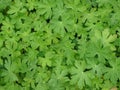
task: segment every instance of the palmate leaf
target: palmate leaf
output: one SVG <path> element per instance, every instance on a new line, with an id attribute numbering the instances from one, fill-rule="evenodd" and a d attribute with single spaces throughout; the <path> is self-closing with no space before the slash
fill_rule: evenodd
<path id="1" fill-rule="evenodd" d="M 9 61 L 5 63 L 5 66 L 6 70 L 3 70 L 5 71 L 1 73 L 2 77 L 4 77 L 4 82 L 7 83 L 7 82 L 11 83 L 15 81 L 18 81 L 18 78 L 14 72 L 17 70 L 16 65 L 17 67 L 16 63 L 11 63 L 11 61 Z"/>
<path id="2" fill-rule="evenodd" d="M 50 24 L 50 29 L 53 29 L 53 32 L 56 34 L 60 35 L 62 38 L 64 36 L 66 32 L 71 32 L 72 31 L 73 19 L 70 19 L 72 18 L 67 15 L 69 14 L 64 14 L 61 16 L 59 16 L 59 18 L 54 17 L 51 21 Z"/>
<path id="3" fill-rule="evenodd" d="M 65 89 L 65 85 L 67 84 L 69 80 L 66 76 L 67 74 L 67 69 L 63 66 L 59 66 L 61 67 L 56 67 L 53 73 L 52 74 L 50 79 L 48 83 L 50 90 L 61 90 Z"/>
<path id="4" fill-rule="evenodd" d="M 86 11 L 87 7 L 86 6 L 88 3 L 86 3 L 86 0 L 85 3 L 83 3 L 84 1 L 80 1 L 80 0 L 66 0 L 64 1 L 65 2 L 65 6 L 67 9 L 70 9 L 72 13 L 75 16 L 75 18 L 78 17 L 78 15 L 82 15 L 82 13 L 84 13 Z M 84 5 L 84 4 L 86 4 Z M 81 12 L 83 12 L 81 13 Z"/>
<path id="5" fill-rule="evenodd" d="M 53 9 L 53 13 L 54 17 L 59 18 L 59 16 L 61 16 L 67 12 L 67 10 L 68 9 L 64 8 L 64 5 L 63 0 L 56 0 L 56 8 Z"/>
<path id="6" fill-rule="evenodd" d="M 10 19 L 8 18 L 4 18 L 6 19 L 2 22 L 3 24 L 4 25 L 0 28 L 4 31 L 6 31 L 13 30 L 14 26 L 15 23 L 10 21 Z"/>
<path id="7" fill-rule="evenodd" d="M 80 13 L 83 12 L 86 8 L 81 5 L 79 0 L 66 0 L 64 1 L 65 5 L 65 10 L 66 8 L 68 12 L 65 13 L 69 13 L 69 16 L 76 18 L 78 18 L 83 15 Z"/>
<path id="8" fill-rule="evenodd" d="M 51 25 L 50 26 L 52 30 L 53 28 L 54 32 L 55 33 L 63 37 L 65 34 L 66 33 L 64 29 L 64 25 L 63 25 L 62 21 L 58 21 L 57 19 L 53 19 L 51 22 Z"/>
<path id="9" fill-rule="evenodd" d="M 100 32 L 99 30 L 95 30 L 95 32 L 94 37 L 91 37 L 91 39 L 93 42 L 97 42 L 95 41 L 99 40 L 101 41 L 103 46 L 105 47 L 110 46 L 113 51 L 115 48 L 111 43 L 111 42 L 115 41 L 117 36 L 115 35 L 110 35 L 109 29 L 105 29 L 104 31 Z M 96 40 L 96 39 L 97 39 L 98 40 Z"/>
<path id="10" fill-rule="evenodd" d="M 108 46 L 109 46 L 111 42 L 115 41 L 117 37 L 117 35 L 110 35 L 110 33 L 108 29 L 105 29 L 102 33 L 102 37 L 103 45 Z"/>
<path id="11" fill-rule="evenodd" d="M 77 84 L 80 89 L 83 89 L 84 86 L 89 85 L 90 86 L 92 82 L 91 81 L 92 78 L 94 77 L 91 72 L 87 71 L 86 72 L 84 71 L 86 68 L 86 64 L 83 60 L 83 62 L 76 61 L 75 63 L 75 67 L 72 67 L 70 73 L 71 71 L 72 76 L 71 79 L 72 77 L 71 81 L 70 81 L 72 85 L 73 85 Z"/>
<path id="12" fill-rule="evenodd" d="M 21 22 L 23 21 L 18 19 L 18 22 L 16 22 L 16 27 L 19 31 L 20 28 L 20 33 L 26 32 L 30 32 L 31 28 L 31 26 L 30 26 L 32 22 L 33 21 L 26 16 L 26 20 L 25 18 L 24 22 Z"/>
<path id="13" fill-rule="evenodd" d="M 26 5 L 29 10 L 33 10 L 34 9 L 38 2 L 34 0 L 27 0 L 27 1 Z"/>
<path id="14" fill-rule="evenodd" d="M 4 32 L 8 35 L 4 36 L 3 37 L 2 35 L 1 40 L 2 38 L 1 45 L 5 47 L 0 49 L 2 50 L 0 52 L 1 52 L 1 56 L 2 56 L 5 57 L 3 56 L 8 57 L 9 55 L 13 58 L 12 59 L 14 58 L 15 60 L 17 56 L 18 58 L 20 55 L 20 51 L 18 49 L 18 45 L 17 40 L 18 42 L 18 37 L 15 36 L 18 36 L 14 33 L 15 32 L 11 30 L 7 32 L 7 31 Z M 5 41 L 3 44 L 2 40 L 3 42 L 5 38 L 6 39 Z M 14 37 L 13 38 L 13 36 L 14 36 Z M 10 37 L 11 37 L 11 38 L 10 39 Z"/>
<path id="15" fill-rule="evenodd" d="M 18 13 L 23 6 L 23 2 L 19 1 L 21 0 L 17 0 L 13 3 L 12 4 L 10 7 L 10 8 L 7 13 L 10 14 L 18 14 Z"/>
<path id="16" fill-rule="evenodd" d="M 115 54 L 111 51 L 109 47 L 102 47 L 102 45 L 100 41 L 99 40 L 95 42 L 97 43 L 90 42 L 88 45 L 88 48 L 87 55 L 85 56 L 90 57 L 94 57 L 99 58 L 97 60 L 101 63 L 105 63 L 105 59 L 109 59 L 107 60 L 112 59 L 116 58 L 115 57 Z M 108 55 L 108 53 L 109 53 L 109 54 Z"/>
<path id="17" fill-rule="evenodd" d="M 55 0 L 41 0 L 41 1 L 37 3 L 38 7 L 37 13 L 40 15 L 42 15 L 46 18 L 45 19 L 51 18 L 52 14 L 52 8 L 55 7 Z"/>
<path id="18" fill-rule="evenodd" d="M 98 58 L 88 58 L 86 59 L 87 61 L 87 68 L 91 69 L 91 72 L 95 74 L 94 75 L 100 78 L 102 77 L 102 74 L 106 72 L 106 68 L 104 64 L 100 63 L 99 62 L 97 59 Z"/>
<path id="19" fill-rule="evenodd" d="M 108 80 L 109 78 L 113 84 L 116 84 L 118 79 L 120 79 L 120 67 L 119 69 L 120 63 L 120 58 L 115 59 L 117 60 L 112 60 L 108 61 L 110 62 L 110 67 L 111 65 L 110 69 L 108 66 L 107 73 L 106 72 L 104 78 Z"/>

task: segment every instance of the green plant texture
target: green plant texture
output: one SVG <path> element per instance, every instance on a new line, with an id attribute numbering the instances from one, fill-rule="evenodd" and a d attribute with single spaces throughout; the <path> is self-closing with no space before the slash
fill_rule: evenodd
<path id="1" fill-rule="evenodd" d="M 0 0 L 0 90 L 109 90 L 113 87 L 120 89 L 120 0 Z"/>

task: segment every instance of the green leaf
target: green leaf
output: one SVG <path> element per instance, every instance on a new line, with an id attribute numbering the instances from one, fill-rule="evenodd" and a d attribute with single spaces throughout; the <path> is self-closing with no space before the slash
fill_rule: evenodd
<path id="1" fill-rule="evenodd" d="M 55 2 L 54 4 L 55 0 L 47 0 L 45 1 L 43 0 L 39 3 L 37 3 L 38 7 L 37 13 L 40 15 L 44 15 L 44 16 L 46 19 L 51 18 L 52 14 L 52 8 L 55 7 Z"/>
<path id="2" fill-rule="evenodd" d="M 38 2 L 34 0 L 27 0 L 27 2 L 26 6 L 27 6 L 29 10 L 33 10 L 36 5 Z"/>
<path id="3" fill-rule="evenodd" d="M 9 32 L 11 30 L 13 30 L 14 26 L 14 22 L 11 22 L 9 18 L 5 18 L 4 22 L 3 20 L 3 25 L 1 29 L 4 31 Z"/>
<path id="4" fill-rule="evenodd" d="M 6 62 L 5 65 L 6 71 L 5 69 L 3 73 L 2 71 L 2 76 L 4 77 L 4 81 L 5 83 L 9 82 L 10 83 L 16 81 L 18 81 L 18 78 L 14 72 L 16 70 L 16 66 L 15 65 L 17 64 L 13 63 L 15 64 L 12 63 L 12 65 L 10 61 Z"/>
<path id="5" fill-rule="evenodd" d="M 97 62 L 99 61 L 95 58 L 87 58 L 87 68 L 91 69 L 91 72 L 95 74 L 93 75 L 95 75 L 100 78 L 103 76 L 101 75 L 107 71 L 106 69 L 107 69 L 104 65 L 104 64 Z"/>
<path id="6" fill-rule="evenodd" d="M 95 42 L 98 40 L 100 40 L 104 47 L 110 46 L 111 50 L 115 50 L 115 47 L 110 43 L 113 42 L 116 40 L 117 36 L 118 35 L 113 34 L 115 35 L 110 35 L 109 29 L 105 29 L 104 31 L 100 32 L 99 30 L 95 30 L 95 34 L 94 35 L 96 36 L 92 37 L 92 41 Z M 97 39 L 97 40 L 96 41 L 96 39 Z"/>
<path id="7" fill-rule="evenodd" d="M 82 88 L 85 87 L 87 85 L 91 85 L 92 81 L 91 83 L 91 79 L 95 76 L 91 75 L 93 74 L 88 71 L 85 72 L 84 70 L 86 69 L 86 64 L 83 60 L 83 62 L 77 62 L 76 60 L 75 65 L 75 67 L 72 67 L 71 70 L 72 77 L 70 78 L 72 78 L 70 82 L 72 82 L 70 83 L 75 85 L 76 83 L 80 89 L 84 89 Z"/>
<path id="8" fill-rule="evenodd" d="M 120 73 L 120 67 L 119 69 L 120 62 L 120 58 L 115 59 L 117 60 L 110 60 L 110 67 L 111 65 L 110 69 L 108 66 L 107 73 L 105 75 L 105 79 L 108 79 L 106 80 L 110 79 L 113 84 L 116 84 L 118 79 L 119 79 Z"/>
<path id="9" fill-rule="evenodd" d="M 0 3 L 0 11 L 4 10 L 5 8 L 11 4 L 11 1 L 9 0 L 1 0 Z"/>
<path id="10" fill-rule="evenodd" d="M 20 0 L 17 0 L 13 3 L 12 4 L 10 7 L 10 8 L 7 13 L 10 14 L 18 14 L 18 13 L 23 6 L 23 4 L 24 3 L 20 2 Z"/>
<path id="11" fill-rule="evenodd" d="M 56 34 L 62 36 L 60 37 L 64 37 L 66 33 L 67 32 L 71 32 L 72 31 L 73 19 L 71 19 L 71 18 L 68 14 L 64 14 L 61 16 L 57 17 L 53 17 L 53 19 L 52 19 L 50 24 L 50 28 L 54 30 L 52 31 Z"/>
<path id="12" fill-rule="evenodd" d="M 62 90 L 107 90 L 113 87 L 120 87 L 120 68 L 119 70 L 120 64 L 120 42 L 120 24 L 120 8 L 120 0 L 0 0 L 0 90 Z"/>

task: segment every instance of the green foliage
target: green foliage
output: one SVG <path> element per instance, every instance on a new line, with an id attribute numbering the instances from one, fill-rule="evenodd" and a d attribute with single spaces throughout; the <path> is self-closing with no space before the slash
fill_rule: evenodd
<path id="1" fill-rule="evenodd" d="M 120 0 L 0 0 L 0 90 L 108 90 L 113 87 L 120 88 L 120 16 Z"/>

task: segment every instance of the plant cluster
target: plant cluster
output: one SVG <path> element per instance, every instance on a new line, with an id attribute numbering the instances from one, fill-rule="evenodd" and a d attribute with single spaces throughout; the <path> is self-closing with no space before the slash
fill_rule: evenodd
<path id="1" fill-rule="evenodd" d="M 113 87 L 120 88 L 120 0 L 0 0 L 0 90 L 108 90 Z"/>

